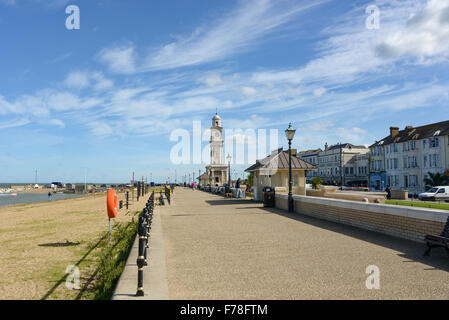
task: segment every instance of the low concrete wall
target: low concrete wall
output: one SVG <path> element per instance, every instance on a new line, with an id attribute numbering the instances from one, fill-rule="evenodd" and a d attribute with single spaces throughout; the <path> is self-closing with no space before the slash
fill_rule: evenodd
<path id="1" fill-rule="evenodd" d="M 408 200 L 408 191 L 406 190 L 391 190 L 391 197 L 392 199 L 403 200 Z"/>
<path id="2" fill-rule="evenodd" d="M 448 211 L 380 204 L 363 203 L 352 201 L 334 199 L 299 196 L 293 196 L 295 212 L 306 215 L 322 219 L 349 225 L 407 239 L 420 242 L 424 242 L 424 236 L 427 234 L 434 234 L 439 235 L 442 231 L 449 215 Z M 288 195 L 278 194 L 275 200 L 276 207 L 284 210 L 288 210 Z"/>
<path id="3" fill-rule="evenodd" d="M 308 189 L 307 192 L 307 196 L 313 197 L 328 198 L 345 200 L 361 202 L 378 203 L 385 204 L 385 197 L 380 195 L 374 195 L 367 192 L 351 192 L 345 191 L 341 192 L 324 192 L 320 190 L 312 190 Z"/>

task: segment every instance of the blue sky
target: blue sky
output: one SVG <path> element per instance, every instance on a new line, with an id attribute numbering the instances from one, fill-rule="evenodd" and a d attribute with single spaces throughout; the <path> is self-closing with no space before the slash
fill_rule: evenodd
<path id="1" fill-rule="evenodd" d="M 106 0 L 101 1 L 31 0 L 0 0 L 0 142 L 0 182 L 34 181 L 34 171 L 38 169 L 39 181 L 61 180 L 65 182 L 83 181 L 86 170 L 89 181 L 127 181 L 134 170 L 137 176 L 152 176 L 159 182 L 176 171 L 178 176 L 200 169 L 203 165 L 173 165 L 170 161 L 170 150 L 176 143 L 169 140 L 171 131 L 180 128 L 192 131 L 192 120 L 202 120 L 203 128 L 208 127 L 217 107 L 226 128 L 276 128 L 280 130 L 279 144 L 286 146 L 283 131 L 291 120 L 298 130 L 293 145 L 300 150 L 323 147 L 324 143 L 348 142 L 367 145 L 387 135 L 389 126 L 421 125 L 448 119 L 449 112 L 449 0 L 308 1 L 270 0 L 223 1 L 203 0 L 186 1 Z M 72 4 L 80 7 L 80 30 L 67 30 L 65 8 Z M 370 29 L 365 26 L 367 5 L 379 7 L 380 29 Z M 246 166 L 237 166 L 239 173 Z"/>

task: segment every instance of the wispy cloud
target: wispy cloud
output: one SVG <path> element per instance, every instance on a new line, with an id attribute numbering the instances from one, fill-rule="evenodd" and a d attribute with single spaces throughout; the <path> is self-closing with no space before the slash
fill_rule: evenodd
<path id="1" fill-rule="evenodd" d="M 139 59 L 132 44 L 104 49 L 99 54 L 100 60 L 116 73 L 129 73 L 171 69 L 208 63 L 230 57 L 238 53 L 244 52 L 249 50 L 262 41 L 262 38 L 290 22 L 302 12 L 328 1 L 326 0 L 288 2 L 276 0 L 249 0 L 247 1 L 239 1 L 237 8 L 222 18 L 209 24 L 203 25 L 197 28 L 189 36 L 182 35 L 175 41 L 165 45 L 149 54 Z"/>

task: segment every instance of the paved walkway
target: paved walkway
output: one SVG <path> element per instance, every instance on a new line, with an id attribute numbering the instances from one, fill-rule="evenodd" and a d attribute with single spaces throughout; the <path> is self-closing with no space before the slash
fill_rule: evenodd
<path id="1" fill-rule="evenodd" d="M 261 205 L 248 200 L 228 199 L 199 191 L 177 188 L 172 205 L 160 208 L 162 247 L 165 258 L 165 272 L 159 272 L 153 282 L 167 282 L 168 299 L 406 299 L 449 299 L 449 260 L 444 250 L 434 249 L 430 258 L 422 258 L 425 245 L 351 227 L 273 209 L 264 209 Z M 376 265 L 380 271 L 380 290 L 370 290 L 366 289 L 366 267 Z M 148 291 L 161 291 L 160 287 L 147 283 Z M 157 230 L 155 225 L 152 231 Z"/>

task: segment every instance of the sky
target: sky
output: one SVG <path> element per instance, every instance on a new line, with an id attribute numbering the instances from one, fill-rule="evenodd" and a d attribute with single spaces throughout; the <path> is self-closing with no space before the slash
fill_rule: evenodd
<path id="1" fill-rule="evenodd" d="M 290 121 L 297 130 L 292 146 L 300 150 L 312 149 L 339 142 L 368 145 L 388 135 L 390 126 L 416 126 L 447 120 L 449 115 L 449 0 L 379 0 L 375 1 L 307 0 L 165 0 L 100 0 L 0 0 L 0 182 L 33 182 L 37 169 L 39 181 L 83 182 L 85 174 L 91 182 L 127 182 L 133 174 L 164 183 L 170 177 L 180 182 L 183 175 L 204 170 L 204 164 L 174 164 L 169 154 L 177 142 L 170 139 L 175 129 L 192 132 L 193 121 L 201 121 L 203 131 L 209 126 L 217 109 L 226 129 L 279 129 L 278 145 L 288 147 L 284 132 Z M 72 12 L 65 13 L 69 4 L 79 7 L 80 29 L 68 29 L 65 22 Z M 237 177 L 250 163 L 233 166 Z"/>

